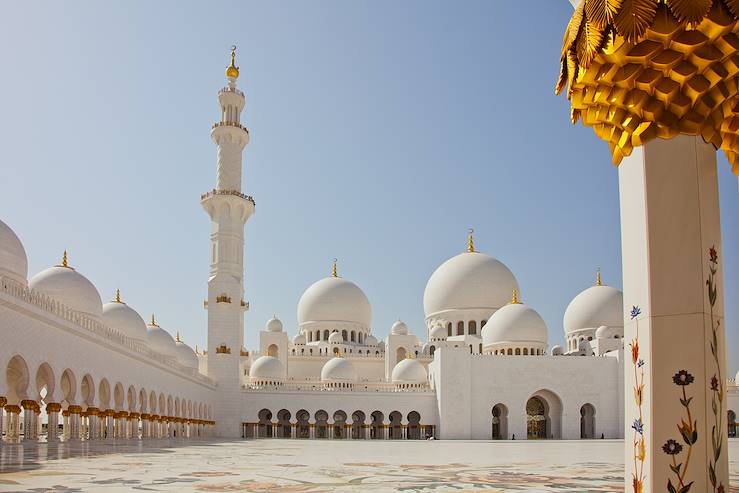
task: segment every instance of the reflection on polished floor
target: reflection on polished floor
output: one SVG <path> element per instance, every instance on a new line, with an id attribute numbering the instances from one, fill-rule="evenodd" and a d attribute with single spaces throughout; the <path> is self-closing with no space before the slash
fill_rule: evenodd
<path id="1" fill-rule="evenodd" d="M 623 492 L 623 442 L 616 440 L 472 442 L 462 441 L 340 441 L 267 439 L 251 441 L 205 441 L 185 446 L 172 439 L 144 445 L 140 442 L 58 444 L 54 445 L 0 445 L 0 491 L 148 491 L 253 492 L 282 491 L 288 492 L 365 491 L 375 492 L 420 491 L 566 492 Z M 739 492 L 739 440 L 731 439 L 729 445 L 732 493 Z"/>

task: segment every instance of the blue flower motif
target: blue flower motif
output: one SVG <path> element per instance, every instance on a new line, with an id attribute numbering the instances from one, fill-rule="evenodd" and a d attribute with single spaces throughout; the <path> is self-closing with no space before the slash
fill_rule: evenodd
<path id="1" fill-rule="evenodd" d="M 643 424 L 640 418 L 636 419 L 632 425 L 632 429 L 633 429 L 640 434 L 643 434 L 644 425 Z"/>
<path id="2" fill-rule="evenodd" d="M 640 368 L 644 366 L 645 364 L 645 363 L 643 359 L 639 359 L 638 362 L 637 366 Z"/>
<path id="3" fill-rule="evenodd" d="M 637 306 L 633 306 L 630 313 L 630 316 L 632 320 L 641 314 L 641 309 Z"/>

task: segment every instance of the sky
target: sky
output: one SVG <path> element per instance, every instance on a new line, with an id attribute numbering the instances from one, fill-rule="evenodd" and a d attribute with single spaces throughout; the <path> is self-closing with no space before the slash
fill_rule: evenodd
<path id="1" fill-rule="evenodd" d="M 256 213 L 246 225 L 246 346 L 258 347 L 258 332 L 275 313 L 291 336 L 296 332 L 296 306 L 302 292 L 313 282 L 330 274 L 332 258 L 339 258 L 339 274 L 359 284 L 372 304 L 373 332 L 382 338 L 397 318 L 425 339 L 422 298 L 426 282 L 438 264 L 465 250 L 467 229 L 474 228 L 477 249 L 503 261 L 517 277 L 524 301 L 536 309 L 549 325 L 549 346 L 563 343 L 563 314 L 572 297 L 592 284 L 599 266 L 606 284 L 622 287 L 617 169 L 611 163 L 607 145 L 588 128 L 569 124 L 569 102 L 554 95 L 562 35 L 572 8 L 567 0 L 499 1 L 258 2 L 15 2 L 5 4 L 0 23 L 0 218 L 16 231 L 28 251 L 30 275 L 58 263 L 65 248 L 71 264 L 96 284 L 104 301 L 113 299 L 115 290 L 147 320 L 153 312 L 162 326 L 193 346 L 205 344 L 210 223 L 198 199 L 215 184 L 215 147 L 209 139 L 210 125 L 218 119 L 217 92 L 224 85 L 230 45 L 238 45 L 239 85 L 248 102 L 242 118 L 252 137 L 244 157 L 243 191 L 255 197 Z M 723 154 L 718 156 L 726 306 L 731 375 L 739 368 L 739 255 L 739 205 L 739 189 Z"/>

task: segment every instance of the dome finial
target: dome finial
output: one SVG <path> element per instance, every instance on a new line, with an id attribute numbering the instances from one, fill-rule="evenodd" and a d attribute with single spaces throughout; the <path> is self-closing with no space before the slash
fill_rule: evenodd
<path id="1" fill-rule="evenodd" d="M 600 267 L 598 267 L 596 277 L 596 286 L 602 286 L 601 273 Z"/>
<path id="2" fill-rule="evenodd" d="M 226 74 L 228 78 L 238 79 L 239 75 L 239 68 L 235 66 L 235 56 L 236 46 L 232 44 L 231 49 L 231 62 L 230 66 L 226 70 Z"/>
<path id="3" fill-rule="evenodd" d="M 521 303 L 518 298 L 517 288 L 516 290 L 514 287 L 512 294 L 512 298 L 509 304 L 519 304 Z"/>
<path id="4" fill-rule="evenodd" d="M 176 333 L 176 342 L 182 342 L 180 338 L 180 334 L 178 330 Z"/>
<path id="5" fill-rule="evenodd" d="M 115 302 L 118 303 L 122 303 L 120 295 L 120 289 L 116 289 L 116 295 Z"/>
<path id="6" fill-rule="evenodd" d="M 200 355 L 199 349 L 197 343 L 195 346 L 195 351 L 196 355 Z"/>
<path id="7" fill-rule="evenodd" d="M 468 232 L 468 247 L 467 249 L 469 253 L 471 253 L 475 252 L 474 245 L 474 241 L 473 237 L 474 229 L 469 227 Z"/>
<path id="8" fill-rule="evenodd" d="M 332 277 L 338 277 L 337 270 L 337 258 L 335 258 L 333 259 L 332 270 Z"/>
<path id="9" fill-rule="evenodd" d="M 153 313 L 151 316 L 151 320 L 150 325 L 155 327 L 159 327 L 158 326 L 155 320 L 155 316 Z"/>

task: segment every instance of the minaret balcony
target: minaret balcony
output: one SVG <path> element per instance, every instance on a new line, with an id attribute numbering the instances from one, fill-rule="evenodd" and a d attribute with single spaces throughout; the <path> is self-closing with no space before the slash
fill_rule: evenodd
<path id="1" fill-rule="evenodd" d="M 242 97 L 244 97 L 244 93 L 240 90 L 234 87 L 230 87 L 226 86 L 219 90 L 219 94 L 222 93 L 234 93 Z"/>
<path id="2" fill-rule="evenodd" d="M 238 142 L 242 148 L 249 143 L 249 132 L 244 126 L 237 122 L 231 121 L 227 121 L 223 122 L 218 122 L 213 124 L 210 132 L 211 138 L 216 145 L 219 145 L 224 139 L 228 142 Z"/>
<path id="3" fill-rule="evenodd" d="M 211 217 L 214 221 L 224 213 L 234 218 L 238 218 L 244 224 L 255 211 L 255 202 L 252 197 L 244 194 L 237 190 L 214 189 L 201 195 L 201 204 L 204 209 Z"/>
<path id="4" fill-rule="evenodd" d="M 227 121 L 225 122 L 217 122 L 212 125 L 212 129 L 219 127 L 227 126 L 228 127 L 235 127 L 240 129 L 244 131 L 248 134 L 249 133 L 247 128 L 237 122 L 231 122 Z"/>
<path id="5" fill-rule="evenodd" d="M 211 197 L 221 195 L 237 196 L 255 205 L 255 202 L 252 196 L 246 195 L 238 191 L 234 190 L 227 190 L 213 189 L 211 191 L 201 195 L 201 202 Z"/>

